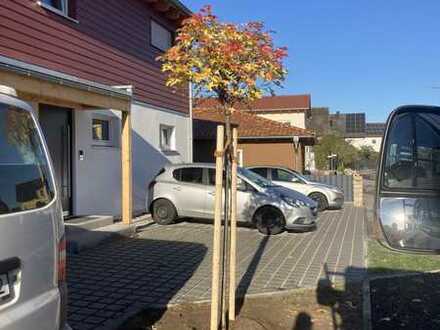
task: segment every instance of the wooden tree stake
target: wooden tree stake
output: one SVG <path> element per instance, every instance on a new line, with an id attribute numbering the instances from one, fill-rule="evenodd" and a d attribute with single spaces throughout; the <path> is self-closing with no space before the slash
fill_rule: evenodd
<path id="1" fill-rule="evenodd" d="M 212 278 L 211 297 L 211 317 L 210 330 L 218 330 L 220 326 L 220 317 L 219 319 L 221 298 L 220 295 L 220 287 L 221 255 L 221 232 L 222 210 L 223 175 L 223 158 L 222 154 L 224 146 L 224 126 L 217 126 L 216 168 L 215 191 L 214 229 L 213 240 Z"/>
<path id="2" fill-rule="evenodd" d="M 234 321 L 236 317 L 236 313 L 235 309 L 236 305 L 236 269 L 237 229 L 237 174 L 238 162 L 237 158 L 238 154 L 238 133 L 237 128 L 234 128 L 233 131 L 232 149 L 233 155 L 231 179 L 231 223 L 230 232 L 231 230 L 230 239 L 230 269 L 229 292 L 229 320 Z"/>

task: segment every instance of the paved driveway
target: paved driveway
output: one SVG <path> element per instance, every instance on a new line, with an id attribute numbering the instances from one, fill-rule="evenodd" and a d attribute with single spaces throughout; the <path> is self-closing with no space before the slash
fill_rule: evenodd
<path id="1" fill-rule="evenodd" d="M 147 306 L 190 301 L 202 301 L 210 298 L 210 281 L 212 225 L 187 222 L 183 222 L 175 225 L 163 227 L 152 224 L 143 229 L 135 239 L 122 239 L 107 243 L 76 256 L 70 256 L 68 265 L 69 297 L 69 321 L 74 329 L 110 329 L 115 327 L 121 320 Z M 248 294 L 272 292 L 301 287 L 314 287 L 320 278 L 328 278 L 333 281 L 346 280 L 359 280 L 364 274 L 364 210 L 347 205 L 342 211 L 327 211 L 320 216 L 318 230 L 308 233 L 285 233 L 271 237 L 262 236 L 255 229 L 239 228 L 238 252 L 239 270 L 238 276 L 239 292 Z"/>

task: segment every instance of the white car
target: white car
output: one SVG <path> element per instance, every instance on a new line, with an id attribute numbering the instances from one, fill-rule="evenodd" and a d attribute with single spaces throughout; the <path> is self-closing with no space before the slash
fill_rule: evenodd
<path id="1" fill-rule="evenodd" d="M 342 208 L 344 201 L 344 194 L 338 187 L 311 181 L 295 171 L 284 167 L 268 166 L 254 166 L 247 168 L 269 180 L 273 181 L 274 183 L 299 192 L 309 197 L 318 203 L 318 210 L 322 211 L 329 208 Z"/>
<path id="2" fill-rule="evenodd" d="M 14 97 L 15 91 L 0 85 L 0 330 L 36 330 L 43 329 L 52 330 L 69 329 L 66 320 L 67 295 L 66 290 L 66 245 L 61 203 L 54 180 L 53 169 L 43 137 L 30 105 Z"/>

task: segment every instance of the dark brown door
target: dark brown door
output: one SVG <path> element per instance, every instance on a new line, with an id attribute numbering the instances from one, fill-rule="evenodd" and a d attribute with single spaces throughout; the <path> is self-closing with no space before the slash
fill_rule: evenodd
<path id="1" fill-rule="evenodd" d="M 72 154 L 72 139 L 71 135 L 72 129 L 72 110 L 68 108 L 63 108 L 55 106 L 40 104 L 39 109 L 39 121 L 45 137 L 53 163 L 58 193 L 62 202 L 64 216 L 70 216 L 72 213 L 72 168 L 71 164 Z"/>

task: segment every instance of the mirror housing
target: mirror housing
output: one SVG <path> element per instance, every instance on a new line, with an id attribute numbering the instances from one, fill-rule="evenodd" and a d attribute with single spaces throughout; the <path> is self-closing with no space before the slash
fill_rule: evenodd
<path id="1" fill-rule="evenodd" d="M 393 111 L 388 118 L 380 151 L 376 181 L 375 205 L 374 210 L 375 220 L 381 228 L 384 244 L 393 249 L 402 251 L 440 254 L 440 107 L 420 106 L 403 106 Z"/>
<path id="2" fill-rule="evenodd" d="M 241 178 L 238 178 L 237 183 L 237 191 L 246 192 L 248 190 L 247 185 L 245 181 L 240 179 Z"/>

